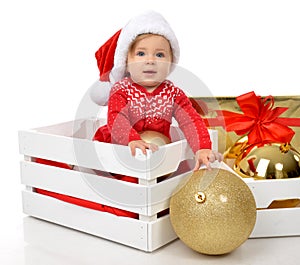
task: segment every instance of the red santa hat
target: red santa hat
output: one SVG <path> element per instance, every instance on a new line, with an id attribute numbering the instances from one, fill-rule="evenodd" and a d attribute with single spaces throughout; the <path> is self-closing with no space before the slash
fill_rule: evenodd
<path id="1" fill-rule="evenodd" d="M 131 44 L 139 35 L 148 33 L 157 34 L 165 37 L 169 41 L 173 55 L 173 63 L 177 64 L 179 59 L 180 51 L 178 41 L 174 33 L 169 24 L 161 14 L 153 11 L 149 11 L 131 19 L 122 29 L 117 32 L 102 46 L 98 50 L 95 54 L 97 60 L 97 64 L 100 72 L 100 81 L 107 81 L 113 83 L 121 80 L 125 76 L 127 56 L 128 51 Z M 106 95 L 102 95 L 102 101 L 105 100 Z M 174 64 L 171 69 L 172 70 L 174 68 Z M 97 92 L 101 94 L 101 91 Z M 99 104 L 99 99 L 97 103 Z"/>
<path id="2" fill-rule="evenodd" d="M 118 39 L 121 32 L 121 30 L 119 30 L 106 42 L 101 46 L 95 54 L 95 55 L 100 73 L 100 81 L 109 81 L 109 76 L 110 72 L 114 65 L 114 56 L 117 44 Z"/>

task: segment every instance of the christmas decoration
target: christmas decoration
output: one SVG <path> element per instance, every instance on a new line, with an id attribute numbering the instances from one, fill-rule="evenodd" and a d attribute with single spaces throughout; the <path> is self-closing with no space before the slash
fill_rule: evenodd
<path id="1" fill-rule="evenodd" d="M 290 144 L 276 143 L 249 145 L 247 136 L 240 138 L 225 154 L 225 157 L 230 158 L 236 158 L 233 168 L 237 173 L 243 177 L 252 177 L 256 179 L 273 179 L 292 178 L 300 176 L 300 153 L 294 148 Z"/>
<path id="2" fill-rule="evenodd" d="M 160 146 L 171 143 L 170 139 L 163 134 L 156 131 L 145 131 L 140 134 L 142 140 L 143 140 L 148 143 L 152 143 L 157 145 Z"/>
<path id="3" fill-rule="evenodd" d="M 296 118 L 280 118 L 279 116 L 289 108 L 283 107 L 274 107 L 274 98 L 270 96 L 264 98 L 257 96 L 254 92 L 250 92 L 236 98 L 238 104 L 243 112 L 242 114 L 224 110 L 220 111 L 216 111 L 223 122 L 224 119 L 226 131 L 233 131 L 238 135 L 248 135 L 248 144 L 267 143 L 272 143 L 276 142 L 281 143 L 290 143 L 291 140 L 295 133 L 295 132 L 287 126 L 300 126 L 300 119 Z"/>
<path id="4" fill-rule="evenodd" d="M 254 92 L 250 92 L 235 98 L 243 114 L 225 110 L 220 111 L 216 111 L 219 115 L 215 120 L 222 121 L 227 132 L 234 132 L 238 135 L 243 136 L 231 146 L 224 154 L 224 159 L 235 159 L 233 167 L 237 173 L 244 177 L 253 177 L 258 179 L 289 178 L 299 176 L 299 153 L 290 144 L 295 132 L 287 126 L 300 126 L 300 119 L 296 118 L 278 117 L 288 109 L 287 107 L 274 107 L 274 99 L 271 95 L 264 98 L 257 96 Z"/>
<path id="5" fill-rule="evenodd" d="M 219 255 L 231 252 L 247 240 L 254 227 L 256 219 L 256 207 L 255 200 L 252 193 L 244 181 L 236 175 L 226 170 L 215 168 L 211 170 L 202 169 L 193 173 L 185 182 L 181 184 L 171 197 L 170 204 L 170 217 L 173 228 L 177 235 L 187 246 L 200 253 L 211 255 Z"/>

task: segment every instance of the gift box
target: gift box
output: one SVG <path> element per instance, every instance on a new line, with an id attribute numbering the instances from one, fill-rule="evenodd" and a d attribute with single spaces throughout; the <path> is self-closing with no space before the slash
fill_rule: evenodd
<path id="1" fill-rule="evenodd" d="M 239 105 L 236 99 L 238 97 L 231 97 L 226 96 L 222 97 L 218 97 L 214 98 L 210 97 L 200 97 L 194 99 L 199 100 L 206 104 L 208 110 L 206 114 L 207 124 L 210 128 L 214 128 L 218 131 L 219 137 L 218 147 L 219 151 L 223 153 L 229 148 L 241 137 L 233 131 L 227 132 L 224 127 L 225 125 L 223 118 L 216 119 L 217 115 L 216 111 L 220 111 L 224 110 L 229 111 L 234 113 L 243 114 Z M 289 118 L 296 119 L 300 117 L 300 96 L 273 96 L 274 102 L 274 108 L 279 107 L 287 108 L 280 116 L 282 118 Z M 289 126 L 295 133 L 294 137 L 292 138 L 291 143 L 296 149 L 300 150 L 300 126 L 290 125 Z M 299 119 L 298 122 L 294 122 L 290 124 L 299 124 Z"/>
<path id="2" fill-rule="evenodd" d="M 288 96 L 270 96 L 262 97 L 256 96 L 253 91 L 237 97 L 198 98 L 207 104 L 209 110 L 206 116 L 206 121 L 208 126 L 217 130 L 219 136 L 218 149 L 226 155 L 224 160 L 229 167 L 233 169 L 235 173 L 240 172 L 236 166 L 237 162 L 236 153 L 241 151 L 233 149 L 242 145 L 239 141 L 243 142 L 243 133 L 248 137 L 250 132 L 256 130 L 252 139 L 252 146 L 261 147 L 265 145 L 270 146 L 272 142 L 282 140 L 287 140 L 294 151 L 296 167 L 299 167 L 300 133 L 300 96 L 286 97 Z M 247 184 L 254 194 L 257 206 L 257 218 L 255 227 L 250 237 L 260 237 L 293 236 L 300 235 L 299 221 L 300 219 L 300 176 L 298 175 L 292 178 L 272 179 L 267 179 L 267 177 L 259 178 L 255 175 L 252 177 L 248 175 L 245 179 L 246 174 L 239 174 Z M 251 119 L 255 120 L 254 125 L 260 128 L 252 128 L 248 131 L 244 129 L 249 125 L 243 123 L 250 123 Z M 256 109 L 256 100 L 263 105 L 263 109 Z M 268 129 L 267 133 L 262 130 Z"/>
<path id="3" fill-rule="evenodd" d="M 160 147 L 158 151 L 154 153 L 148 152 L 146 156 L 138 152 L 136 156 L 132 157 L 128 147 L 124 146 L 92 141 L 93 136 L 97 128 L 107 122 L 105 120 L 97 119 L 82 119 L 19 132 L 19 139 L 20 153 L 25 156 L 21 164 L 21 182 L 26 188 L 22 191 L 23 209 L 25 214 L 97 236 L 145 251 L 150 252 L 177 238 L 170 223 L 168 211 L 170 196 L 181 180 L 191 173 L 194 164 L 192 152 L 178 127 L 172 126 L 171 131 L 172 143 Z M 136 218 L 120 216 L 98 210 L 99 204 L 125 211 L 131 214 Z M 117 174 L 138 178 L 138 183 L 123 181 L 115 177 Z M 216 130 L 209 130 L 213 145 L 213 149 L 217 149 L 217 134 Z"/>

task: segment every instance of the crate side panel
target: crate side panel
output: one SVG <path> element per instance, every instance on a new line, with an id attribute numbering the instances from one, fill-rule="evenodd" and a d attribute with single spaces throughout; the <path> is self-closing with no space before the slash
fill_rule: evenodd
<path id="1" fill-rule="evenodd" d="M 19 131 L 19 143 L 20 153 L 27 156 L 43 158 L 46 159 L 65 163 L 114 173 L 127 175 L 139 178 L 146 178 L 147 172 L 147 166 L 145 161 L 139 161 L 135 158 L 131 156 L 128 147 L 124 146 L 116 145 L 105 143 L 96 142 L 89 140 L 42 133 L 34 131 Z M 119 159 L 124 157 L 127 159 Z"/>
<path id="2" fill-rule="evenodd" d="M 193 155 L 185 139 L 180 141 L 176 142 L 160 147 L 158 151 L 153 154 L 148 161 L 149 165 L 149 179 L 153 179 L 159 176 L 162 176 L 176 171 L 181 161 L 193 158 Z"/>
<path id="3" fill-rule="evenodd" d="M 83 173 L 78 171 L 64 169 L 45 165 L 29 162 L 21 162 L 21 178 L 22 184 L 55 192 L 98 203 L 142 214 L 146 214 L 147 210 L 147 192 L 144 186 L 140 185 L 99 176 L 87 173 Z"/>
<path id="4" fill-rule="evenodd" d="M 161 182 L 153 185 L 149 187 L 148 195 L 149 207 L 148 209 L 149 211 L 148 215 L 153 215 L 155 212 L 163 210 L 167 208 L 169 208 L 169 201 L 174 191 L 178 186 L 185 178 L 191 174 L 191 172 L 187 172 L 171 178 Z"/>
<path id="5" fill-rule="evenodd" d="M 39 128 L 35 130 L 23 131 L 19 131 L 20 153 L 29 156 L 42 158 L 88 168 L 96 169 L 113 173 L 126 175 L 149 180 L 153 180 L 163 175 L 176 171 L 180 162 L 194 157 L 185 139 L 163 146 L 155 153 L 148 152 L 146 156 L 138 152 L 136 157 L 131 156 L 129 148 L 126 146 L 97 142 L 85 138 L 81 139 L 84 135 L 90 137 L 90 131 L 94 130 L 93 123 L 96 121 L 85 121 L 79 120 L 62 124 Z M 74 137 L 69 135 L 72 128 L 74 129 Z M 212 137 L 213 141 L 217 141 L 217 135 Z M 217 134 L 213 130 L 209 130 L 212 135 Z M 62 132 L 66 129 L 66 135 Z M 55 132 L 56 128 L 58 132 Z"/>
<path id="6" fill-rule="evenodd" d="M 281 209 L 273 209 L 257 210 L 257 218 L 255 226 L 250 236 L 251 238 L 268 237 L 291 236 L 300 236 L 300 228 L 299 224 L 300 216 L 300 208 L 285 208 Z"/>
<path id="7" fill-rule="evenodd" d="M 69 164 L 75 164 L 73 152 L 73 143 L 71 137 L 60 136 L 48 134 L 45 134 L 33 131 L 19 131 L 19 143 L 20 153 L 27 156 L 36 157 L 52 160 Z"/>
<path id="8" fill-rule="evenodd" d="M 293 199 L 300 199 L 300 178 L 295 178 L 291 179 L 287 179 L 267 180 L 262 180 L 244 179 L 250 189 L 253 193 L 257 204 L 257 208 L 266 208 L 270 205 L 272 201 L 276 200 Z"/>
<path id="9" fill-rule="evenodd" d="M 141 155 L 134 157 L 131 156 L 129 148 L 125 146 L 96 142 L 90 140 L 54 135 L 31 131 L 19 131 L 20 153 L 32 157 L 38 157 L 46 159 L 89 168 L 120 174 L 131 176 L 143 179 L 154 179 L 165 174 L 176 170 L 180 161 L 180 156 L 174 156 L 173 153 L 178 153 L 178 149 L 180 149 L 181 141 L 169 146 L 166 149 L 168 154 L 165 165 L 161 168 L 161 158 L 165 153 L 163 148 L 155 153 L 148 152 L 147 156 Z"/>
<path id="10" fill-rule="evenodd" d="M 149 161 L 150 179 L 170 173 L 175 172 L 177 169 L 181 161 L 191 159 L 193 159 L 194 155 L 185 138 L 184 139 L 165 146 L 160 147 L 160 150 L 153 155 Z M 217 151 L 218 147 L 218 134 L 216 130 L 210 130 L 209 131 L 212 143 L 212 149 Z"/>
<path id="11" fill-rule="evenodd" d="M 146 251 L 148 251 L 147 242 L 147 224 L 138 220 L 129 218 L 119 217 L 107 213 L 99 212 L 74 205 L 67 204 L 61 201 L 34 193 L 25 191 L 22 192 L 23 200 L 24 213 L 48 221 L 71 228 L 97 236 L 107 239 L 139 249 Z"/>
<path id="12" fill-rule="evenodd" d="M 153 222 L 149 224 L 149 237 L 148 235 L 149 241 L 149 251 L 152 251 L 157 249 L 178 238 L 177 237 L 177 236 L 173 229 L 172 225 L 171 224 L 169 215 L 159 218 L 157 222 Z"/>

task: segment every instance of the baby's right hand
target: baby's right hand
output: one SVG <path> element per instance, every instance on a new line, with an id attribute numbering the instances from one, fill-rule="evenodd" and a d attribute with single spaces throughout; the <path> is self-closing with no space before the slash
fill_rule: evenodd
<path id="1" fill-rule="evenodd" d="M 136 152 L 136 148 L 137 148 L 141 149 L 143 154 L 146 155 L 146 149 L 150 149 L 153 153 L 154 152 L 158 150 L 158 146 L 157 145 L 152 143 L 148 143 L 142 140 L 136 140 L 129 142 L 128 146 L 130 147 L 130 148 L 132 156 L 135 156 Z"/>

